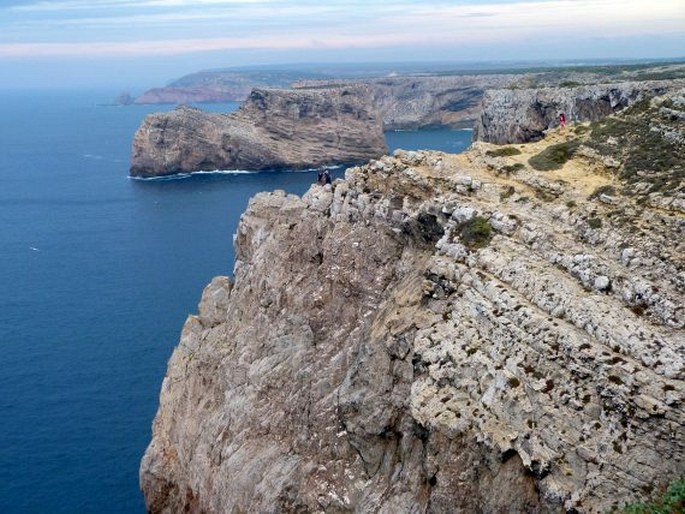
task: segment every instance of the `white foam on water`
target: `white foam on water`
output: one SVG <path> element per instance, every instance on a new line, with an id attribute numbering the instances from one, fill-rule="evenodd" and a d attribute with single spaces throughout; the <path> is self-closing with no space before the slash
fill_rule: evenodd
<path id="1" fill-rule="evenodd" d="M 181 180 L 190 178 L 195 175 L 231 175 L 254 174 L 260 172 L 245 170 L 210 170 L 206 171 L 198 171 L 187 173 L 177 173 L 172 175 L 168 175 L 152 177 L 143 177 L 129 176 L 128 178 L 132 180 L 149 181 L 158 181 Z"/>
<path id="2" fill-rule="evenodd" d="M 324 169 L 333 170 L 345 168 L 345 165 L 330 165 L 314 168 L 301 169 L 265 170 L 254 171 L 248 170 L 205 170 L 186 173 L 179 173 L 171 175 L 158 176 L 154 177 L 145 177 L 129 176 L 128 178 L 132 180 L 149 181 L 157 181 L 180 180 L 190 178 L 195 175 L 241 175 L 265 173 L 273 173 L 277 171 L 291 173 L 308 173 Z"/>

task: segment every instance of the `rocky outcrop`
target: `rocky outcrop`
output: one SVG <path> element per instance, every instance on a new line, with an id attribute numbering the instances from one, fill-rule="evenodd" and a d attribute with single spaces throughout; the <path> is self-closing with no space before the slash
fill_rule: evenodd
<path id="1" fill-rule="evenodd" d="M 566 88 L 514 89 L 500 89 L 487 91 L 483 97 L 482 111 L 475 127 L 474 139 L 499 144 L 517 143 L 540 140 L 547 129 L 559 126 L 559 114 L 564 112 L 567 122 L 582 122 L 598 120 L 627 107 L 635 102 L 661 95 L 685 86 L 685 80 L 680 79 L 671 81 L 653 81 L 600 84 Z"/>
<path id="2" fill-rule="evenodd" d="M 152 439 L 141 465 L 141 483 L 150 512 L 563 512 L 600 513 L 622 503 L 644 497 L 685 472 L 684 307 L 685 280 L 682 211 L 657 208 L 618 193 L 593 195 L 599 186 L 618 184 L 601 162 L 584 155 L 556 171 L 539 173 L 526 166 L 526 158 L 567 136 L 555 132 L 551 140 L 527 145 L 514 157 L 493 157 L 491 146 L 480 142 L 459 157 L 435 152 L 402 152 L 350 170 L 331 186 L 314 186 L 301 198 L 281 192 L 259 194 L 251 200 L 237 230 L 234 278 L 218 277 L 205 289 L 197 316 L 189 316 L 164 378 Z"/>
<path id="3" fill-rule="evenodd" d="M 236 113 L 228 114 L 207 113 L 194 108 L 182 107 L 167 113 L 159 113 L 147 116 L 134 136 L 130 174 L 137 177 L 150 177 L 203 170 L 230 169 L 258 170 L 271 169 L 301 169 L 333 164 L 364 162 L 387 152 L 379 117 L 370 102 L 368 93 L 360 88 L 313 91 L 255 90 Z"/>

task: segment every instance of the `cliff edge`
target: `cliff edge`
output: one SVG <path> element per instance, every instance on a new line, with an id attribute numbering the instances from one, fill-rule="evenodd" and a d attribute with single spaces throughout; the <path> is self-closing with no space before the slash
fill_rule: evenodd
<path id="1" fill-rule="evenodd" d="M 188 107 L 180 107 L 170 112 L 153 114 L 146 117 L 134 136 L 130 174 L 135 177 L 150 177 L 197 171 L 237 169 L 252 170 L 277 169 L 303 169 L 332 164 L 351 164 L 379 157 L 387 152 L 380 119 L 370 102 L 368 93 L 360 88 L 312 91 L 253 90 L 248 99 L 236 113 L 227 114 L 211 113 Z"/>
<path id="2" fill-rule="evenodd" d="M 152 439 L 141 464 L 140 480 L 150 512 L 561 512 L 600 513 L 631 500 L 645 498 L 685 472 L 684 354 L 685 217 L 681 159 L 664 165 L 659 176 L 676 184 L 656 191 L 641 186 L 649 175 L 633 176 L 610 150 L 638 132 L 609 130 L 606 122 L 551 131 L 545 140 L 504 150 L 481 142 L 461 156 L 432 152 L 401 152 L 353 169 L 331 186 L 313 186 L 302 198 L 280 192 L 259 194 L 251 200 L 237 230 L 234 278 L 216 277 L 204 291 L 197 316 L 189 316 L 164 378 Z M 654 127 L 681 152 L 685 93 L 621 114 L 613 123 Z M 573 143 L 577 149 L 546 171 L 535 169 L 551 147 Z"/>
<path id="3" fill-rule="evenodd" d="M 474 140 L 500 144 L 522 143 L 541 139 L 547 129 L 559 126 L 559 114 L 564 113 L 568 122 L 579 122 L 596 121 L 621 110 L 639 101 L 656 97 L 685 87 L 685 80 L 678 79 L 585 85 L 574 87 L 548 87 L 529 89 L 492 89 L 485 92 L 482 101 L 482 111 L 477 119 L 474 131 Z"/>

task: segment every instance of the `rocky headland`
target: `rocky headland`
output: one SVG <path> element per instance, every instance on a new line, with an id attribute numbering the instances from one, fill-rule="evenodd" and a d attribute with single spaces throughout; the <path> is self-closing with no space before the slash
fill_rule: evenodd
<path id="1" fill-rule="evenodd" d="M 646 498 L 685 473 L 684 383 L 685 203 L 683 172 L 685 90 L 645 101 L 604 120 L 551 130 L 539 142 L 505 147 L 478 142 L 467 153 L 401 152 L 347 170 L 345 179 L 328 186 L 313 186 L 302 198 L 280 192 L 259 194 L 251 200 L 237 230 L 234 278 L 217 277 L 205 288 L 197 315 L 189 317 L 167 368 L 151 442 L 141 463 L 140 482 L 150 512 L 554 512 L 602 513 L 626 502 Z"/>
<path id="2" fill-rule="evenodd" d="M 387 152 L 380 119 L 364 87 L 306 91 L 254 90 L 238 111 L 230 114 L 208 113 L 191 107 L 180 107 L 170 112 L 153 114 L 146 117 L 134 136 L 130 174 L 135 177 L 153 177 L 194 171 L 242 169 L 249 170 L 280 169 L 303 169 L 332 164 L 351 164 L 379 157 Z"/>
<path id="3" fill-rule="evenodd" d="M 326 76 L 320 73 L 306 71 L 269 69 L 259 70 L 239 70 L 230 70 L 203 71 L 187 75 L 175 80 L 166 86 L 149 89 L 135 99 L 135 104 L 172 104 L 238 102 L 246 100 L 253 89 L 276 88 L 288 88 L 292 82 L 299 80 L 321 78 Z"/>
<path id="4" fill-rule="evenodd" d="M 666 81 L 685 77 L 685 63 L 658 63 L 653 64 L 563 67 L 498 70 L 462 71 L 455 67 L 432 71 L 407 70 L 392 73 L 380 65 L 375 76 L 363 76 L 361 69 L 358 76 L 350 76 L 350 70 L 325 67 L 319 70 L 221 70 L 200 72 L 183 77 L 163 88 L 152 89 L 136 99 L 136 103 L 180 103 L 241 101 L 247 97 L 252 88 L 327 89 L 333 87 L 348 87 L 364 86 L 369 90 L 375 107 L 379 110 L 385 130 L 410 130 L 432 128 L 471 128 L 478 121 L 481 110 L 481 101 L 486 90 L 497 89 L 524 89 L 565 88 L 597 84 L 607 85 L 654 80 Z"/>

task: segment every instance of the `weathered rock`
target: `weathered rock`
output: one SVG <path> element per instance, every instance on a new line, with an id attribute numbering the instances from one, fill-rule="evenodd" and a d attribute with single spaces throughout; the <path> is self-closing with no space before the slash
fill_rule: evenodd
<path id="1" fill-rule="evenodd" d="M 402 152 L 347 171 L 345 180 L 326 187 L 314 186 L 301 198 L 279 192 L 253 197 L 237 231 L 234 284 L 218 278 L 204 292 L 198 317 L 190 316 L 166 372 L 152 440 L 141 465 L 141 484 L 151 512 L 569 512 L 600 513 L 659 488 L 685 472 L 684 275 L 683 218 L 621 196 L 616 206 L 588 200 L 587 187 L 595 188 L 592 176 L 574 178 L 556 196 L 537 201 L 531 171 L 511 176 L 497 175 L 488 164 L 483 142 L 464 155 L 452 156 L 435 152 Z M 479 249 L 466 245 L 461 226 L 476 215 L 487 219 L 495 231 L 489 245 Z M 608 214 L 619 208 L 632 212 L 633 224 L 620 223 Z M 587 227 L 590 215 L 605 220 L 598 228 Z M 465 178 L 482 183 L 478 190 L 464 186 Z"/>
<path id="2" fill-rule="evenodd" d="M 581 122 L 598 120 L 618 111 L 638 101 L 658 96 L 685 86 L 685 80 L 673 80 L 671 81 L 653 81 L 601 84 L 567 88 L 515 89 L 493 89 L 485 92 L 482 105 L 483 109 L 475 128 L 474 139 L 497 144 L 519 143 L 540 140 L 547 129 L 559 126 L 559 114 L 564 112 L 567 122 Z"/>
<path id="3" fill-rule="evenodd" d="M 359 88 L 312 91 L 254 90 L 243 106 L 234 114 L 207 113 L 194 108 L 182 107 L 167 113 L 159 113 L 147 116 L 134 136 L 130 174 L 137 177 L 150 177 L 203 170 L 234 169 L 256 170 L 286 168 L 301 169 L 333 164 L 365 162 L 387 152 L 380 119 L 370 102 L 368 93 Z"/>

